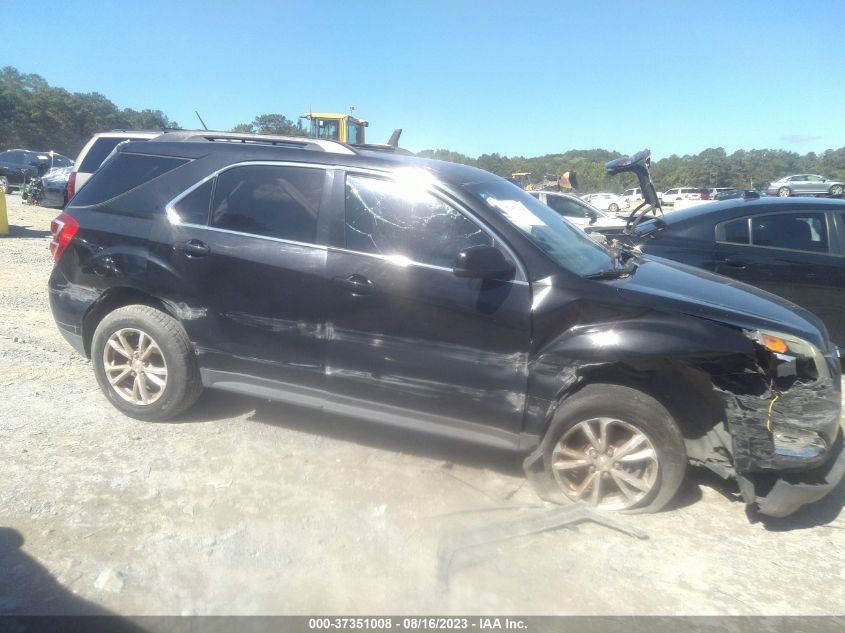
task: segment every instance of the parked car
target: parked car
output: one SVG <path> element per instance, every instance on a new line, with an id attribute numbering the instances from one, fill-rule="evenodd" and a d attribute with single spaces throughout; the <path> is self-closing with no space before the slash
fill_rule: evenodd
<path id="1" fill-rule="evenodd" d="M 118 144 L 128 141 L 137 141 L 148 140 L 161 134 L 161 131 L 129 130 L 116 130 L 95 134 L 82 149 L 73 164 L 73 169 L 67 181 L 65 198 L 69 201 L 112 152 Z"/>
<path id="2" fill-rule="evenodd" d="M 784 177 L 770 183 L 765 192 L 770 195 L 776 195 L 781 197 L 815 195 L 828 195 L 832 197 L 842 197 L 845 190 L 845 181 L 828 179 L 822 176 L 814 174 L 801 174 Z"/>
<path id="3" fill-rule="evenodd" d="M 626 226 L 626 221 L 610 216 L 573 195 L 559 192 L 536 191 L 528 193 L 543 203 L 555 210 L 561 216 L 588 233 L 596 233 L 604 235 L 613 235 L 622 233 Z"/>
<path id="4" fill-rule="evenodd" d="M 20 149 L 13 149 L 0 152 L 0 187 L 4 188 L 8 194 L 14 190 L 22 188 L 27 180 L 38 176 L 40 167 L 41 173 L 54 167 L 64 167 L 73 164 L 70 159 L 54 152 L 42 152 Z"/>
<path id="5" fill-rule="evenodd" d="M 611 193 L 593 193 L 585 196 L 583 199 L 595 208 L 614 214 L 627 207 L 627 203 L 622 197 L 617 194 Z"/>
<path id="6" fill-rule="evenodd" d="M 623 192 L 622 197 L 628 207 L 633 207 L 639 204 L 643 201 L 642 189 L 640 187 L 627 189 Z"/>
<path id="7" fill-rule="evenodd" d="M 719 191 L 714 198 L 717 200 L 724 200 L 740 198 L 747 199 L 757 199 L 765 195 L 756 190 L 744 189 L 737 189 L 727 188 Z"/>
<path id="8" fill-rule="evenodd" d="M 780 296 L 816 314 L 824 321 L 831 338 L 839 346 L 845 349 L 845 202 L 836 200 L 787 200 L 769 197 L 758 199 L 734 199 L 667 215 L 664 227 L 642 246 L 646 253 L 679 261 L 748 283 Z M 651 227 L 649 222 L 639 228 L 645 232 Z"/>
<path id="9" fill-rule="evenodd" d="M 716 200 L 714 199 L 719 199 L 717 196 L 724 192 L 731 191 L 735 191 L 738 189 L 731 187 L 715 187 L 710 189 L 710 198 Z"/>
<path id="10" fill-rule="evenodd" d="M 683 200 L 701 200 L 701 192 L 700 188 L 684 187 L 679 188 L 673 188 L 663 192 L 661 199 L 663 204 L 672 205 L 678 201 Z"/>
<path id="11" fill-rule="evenodd" d="M 73 168 L 71 164 L 67 166 L 55 168 L 51 169 L 40 178 L 41 184 L 39 206 L 63 208 L 66 204 L 66 188 L 68 180 Z"/>
<path id="12" fill-rule="evenodd" d="M 51 249 L 56 262 L 49 281 L 50 304 L 59 330 L 75 349 L 90 359 L 103 395 L 121 412 L 144 421 L 170 419 L 192 405 L 204 386 L 315 407 L 330 413 L 524 452 L 527 475 L 546 499 L 585 501 L 603 509 L 657 510 L 673 499 L 690 461 L 739 480 L 746 502 L 778 517 L 826 494 L 842 476 L 840 370 L 824 328 L 812 314 L 772 295 L 709 273 L 619 247 L 608 251 L 531 195 L 499 177 L 471 167 L 403 155 L 392 148 L 356 148 L 326 140 L 205 132 L 176 132 L 120 146 L 53 222 Z"/>

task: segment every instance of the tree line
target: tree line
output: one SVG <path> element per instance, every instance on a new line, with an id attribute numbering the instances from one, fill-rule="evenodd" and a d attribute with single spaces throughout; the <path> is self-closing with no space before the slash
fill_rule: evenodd
<path id="1" fill-rule="evenodd" d="M 38 74 L 25 74 L 12 67 L 8 66 L 0 70 L 0 150 L 19 148 L 41 151 L 53 150 L 73 159 L 89 139 L 97 132 L 115 129 L 159 129 L 179 127 L 159 110 L 148 109 L 137 111 L 130 108 L 121 109 L 103 95 L 95 92 L 90 93 L 70 92 L 62 88 L 52 87 Z"/>
<path id="2" fill-rule="evenodd" d="M 73 158 L 94 133 L 112 129 L 158 129 L 179 128 L 162 111 L 150 109 L 138 111 L 129 108 L 121 109 L 100 93 L 73 93 L 50 85 L 39 75 L 22 73 L 8 65 L 0 71 L 0 149 L 21 148 L 56 151 Z M 783 150 L 739 150 L 728 155 L 722 147 L 707 149 L 695 155 L 674 155 L 652 162 L 652 176 L 659 191 L 677 186 L 763 188 L 769 182 L 785 175 L 800 173 L 818 173 L 830 178 L 845 179 L 845 148 L 801 155 Z M 626 174 L 612 178 L 606 175 L 605 163 L 623 154 L 603 149 L 577 150 L 528 158 L 495 153 L 472 157 L 446 149 L 426 149 L 419 156 L 471 165 L 505 177 L 515 172 L 531 172 L 537 181 L 547 177 L 557 179 L 563 172 L 576 170 L 580 190 L 620 192 L 637 184 L 632 175 Z M 264 114 L 232 128 L 235 132 L 305 136 L 309 131 L 282 114 Z"/>

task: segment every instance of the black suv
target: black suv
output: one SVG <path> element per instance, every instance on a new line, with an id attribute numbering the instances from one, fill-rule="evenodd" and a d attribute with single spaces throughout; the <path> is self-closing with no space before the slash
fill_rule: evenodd
<path id="1" fill-rule="evenodd" d="M 583 500 L 603 509 L 658 510 L 674 497 L 689 462 L 738 479 L 745 501 L 772 515 L 785 515 L 827 493 L 841 477 L 840 369 L 823 324 L 811 314 L 769 294 L 690 267 L 599 244 L 524 191 L 497 176 L 465 166 L 410 157 L 388 147 L 356 147 L 329 141 L 205 132 L 168 132 L 154 139 L 121 145 L 54 222 L 51 246 L 56 262 L 49 284 L 51 306 L 61 333 L 91 361 L 105 397 L 127 415 L 144 420 L 170 419 L 191 405 L 205 386 L 319 408 L 329 412 L 526 452 L 525 471 L 545 498 Z"/>

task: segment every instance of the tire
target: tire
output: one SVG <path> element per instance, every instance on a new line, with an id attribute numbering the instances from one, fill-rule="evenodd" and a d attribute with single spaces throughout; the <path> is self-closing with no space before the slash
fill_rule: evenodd
<path id="1" fill-rule="evenodd" d="M 0 188 L 4 189 L 6 193 L 9 193 L 8 181 L 6 177 L 4 176 L 0 176 Z"/>
<path id="2" fill-rule="evenodd" d="M 777 190 L 777 196 L 782 197 L 789 197 L 791 194 L 791 190 L 787 187 L 782 187 Z"/>
<path id="3" fill-rule="evenodd" d="M 196 357 L 186 332 L 178 321 L 161 311 L 145 305 L 129 305 L 117 309 L 105 316 L 96 328 L 92 342 L 91 358 L 97 381 L 104 394 L 115 407 L 129 417 L 149 421 L 160 421 L 172 418 L 191 406 L 200 395 L 202 388 Z M 109 345 L 110 339 L 117 346 Z"/>
<path id="4" fill-rule="evenodd" d="M 669 412 L 656 400 L 643 392 L 627 387 L 609 384 L 595 384 L 587 386 L 564 402 L 557 410 L 543 442 L 544 476 L 571 501 L 585 501 L 601 510 L 614 510 L 630 512 L 657 512 L 666 506 L 674 497 L 683 481 L 687 465 L 687 458 L 682 434 Z M 591 448 L 602 446 L 601 429 L 605 427 L 604 454 Z M 593 430 L 595 443 L 590 442 L 584 426 Z M 598 488 L 598 503 L 594 494 Z M 564 452 L 565 448 L 576 452 Z"/>
<path id="5" fill-rule="evenodd" d="M 616 213 L 619 211 L 619 207 L 616 203 L 611 203 L 608 209 L 609 213 Z"/>
<path id="6" fill-rule="evenodd" d="M 832 185 L 829 190 L 829 195 L 832 197 L 842 197 L 843 193 L 843 185 Z"/>

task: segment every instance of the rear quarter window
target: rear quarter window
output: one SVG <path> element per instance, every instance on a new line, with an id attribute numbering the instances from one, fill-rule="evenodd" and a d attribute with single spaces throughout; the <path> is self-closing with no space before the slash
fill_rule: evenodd
<path id="1" fill-rule="evenodd" d="M 92 176 L 91 180 L 76 194 L 73 200 L 73 206 L 90 206 L 100 204 L 132 190 L 186 163 L 188 159 L 137 154 L 119 153 Z"/>

